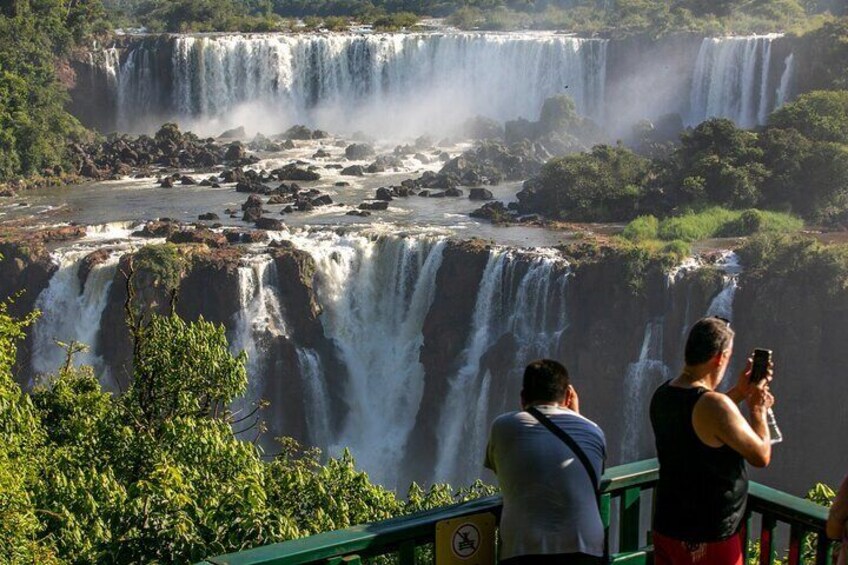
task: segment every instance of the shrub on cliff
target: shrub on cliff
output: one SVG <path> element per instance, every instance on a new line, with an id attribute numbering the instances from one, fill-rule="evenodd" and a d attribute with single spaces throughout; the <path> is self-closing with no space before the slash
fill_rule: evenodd
<path id="1" fill-rule="evenodd" d="M 559 219 L 574 221 L 619 221 L 628 220 L 638 214 L 642 187 L 649 169 L 649 161 L 622 147 L 598 145 L 589 152 L 551 159 L 543 168 L 540 174 L 517 196 L 526 213 L 547 209 L 548 214 Z"/>
<path id="2" fill-rule="evenodd" d="M 848 144 L 848 89 L 838 91 L 816 91 L 807 93 L 800 96 L 794 101 L 775 111 L 769 118 L 770 125 L 785 129 L 795 129 L 810 140 Z"/>

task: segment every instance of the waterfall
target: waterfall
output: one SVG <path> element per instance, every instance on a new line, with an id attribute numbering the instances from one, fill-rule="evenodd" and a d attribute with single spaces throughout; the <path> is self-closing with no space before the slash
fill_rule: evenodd
<path id="1" fill-rule="evenodd" d="M 59 268 L 51 279 L 48 286 L 39 296 L 35 307 L 42 312 L 33 329 L 33 345 L 32 366 L 33 374 L 38 375 L 54 374 L 65 362 L 65 350 L 57 345 L 56 341 L 67 343 L 75 341 L 89 346 L 89 351 L 78 354 L 75 358 L 76 365 L 92 365 L 106 388 L 117 389 L 115 383 L 111 382 L 105 365 L 93 349 L 96 343 L 102 314 L 106 306 L 110 288 L 116 272 L 120 254 L 116 251 L 110 253 L 106 260 L 92 268 L 83 286 L 78 276 L 83 258 L 94 250 L 84 247 L 72 247 L 54 252 L 52 258 Z"/>
<path id="2" fill-rule="evenodd" d="M 512 367 L 504 367 L 508 374 L 518 376 L 526 363 L 541 356 L 556 357 L 560 338 L 567 325 L 567 313 L 565 305 L 565 290 L 569 276 L 563 261 L 552 256 L 544 255 L 531 259 L 526 272 L 522 272 L 522 259 L 509 251 L 495 250 L 491 254 L 484 271 L 472 318 L 470 334 L 462 355 L 459 372 L 450 378 L 448 392 L 443 404 L 438 427 L 438 448 L 435 461 L 435 480 L 462 484 L 476 477 L 482 464 L 488 425 L 493 415 L 489 413 L 492 378 L 489 369 L 481 364 L 483 357 L 504 334 L 512 334 L 517 346 Z M 512 395 L 517 395 L 518 387 L 507 387 Z"/>
<path id="3" fill-rule="evenodd" d="M 309 434 L 313 445 L 322 446 L 328 445 L 332 441 L 331 430 L 331 417 L 327 384 L 324 379 L 321 359 L 315 351 L 307 348 L 299 348 L 297 351 L 299 368 L 305 385 L 304 389 L 305 395 L 303 401 L 308 408 L 306 417 Z"/>
<path id="4" fill-rule="evenodd" d="M 133 122 L 135 116 L 164 116 L 213 131 L 230 125 L 246 125 L 269 134 L 292 123 L 303 123 L 335 131 L 360 129 L 386 135 L 448 127 L 477 114 L 504 121 L 520 117 L 535 119 L 545 98 L 565 91 L 575 99 L 579 111 L 599 121 L 603 119 L 606 77 L 607 41 L 543 33 L 432 33 L 426 34 L 284 34 L 177 36 L 169 39 L 172 60 L 163 62 L 156 51 L 164 48 L 162 41 L 138 41 L 129 51 L 118 75 L 118 113 L 125 129 L 143 129 L 151 124 Z"/>
<path id="5" fill-rule="evenodd" d="M 308 367 L 305 373 L 308 395 L 323 395 L 331 386 L 341 387 L 348 414 L 328 446 L 331 455 L 346 447 L 362 462 L 376 480 L 389 486 L 397 478 L 396 471 L 404 454 L 405 445 L 415 422 L 424 388 L 424 370 L 419 360 L 419 351 L 423 343 L 422 326 L 435 294 L 435 277 L 441 264 L 445 240 L 423 236 L 405 237 L 358 234 L 339 235 L 333 232 L 323 231 L 305 235 L 294 235 L 291 240 L 298 247 L 309 252 L 316 262 L 316 292 L 323 309 L 321 319 L 326 337 L 334 344 L 338 358 L 346 367 L 347 379 L 344 383 L 338 376 L 323 373 L 321 383 L 309 376 L 310 371 L 321 372 L 320 368 Z M 300 355 L 301 364 L 312 364 L 315 358 L 305 352 Z M 318 426 L 326 426 L 322 416 Z"/>
<path id="6" fill-rule="evenodd" d="M 696 62 L 690 96 L 690 109 L 688 124 L 694 126 L 709 118 L 718 117 L 730 118 L 740 126 L 746 128 L 765 123 L 769 114 L 786 101 L 785 93 L 789 89 L 792 77 L 791 73 L 784 72 L 779 86 L 772 83 L 772 43 L 782 36 L 778 34 L 739 37 L 707 38 L 703 40 Z M 781 98 L 780 91 L 784 92 Z"/>
<path id="7" fill-rule="evenodd" d="M 776 93 L 776 107 L 780 107 L 786 103 L 792 96 L 792 84 L 794 77 L 795 70 L 794 57 L 794 53 L 790 53 L 786 58 L 784 62 L 784 70 L 781 76 L 780 83 Z"/>
<path id="8" fill-rule="evenodd" d="M 670 371 L 663 359 L 663 340 L 664 318 L 657 318 L 646 323 L 639 359 L 628 366 L 624 381 L 624 431 L 621 444 L 621 461 L 628 462 L 644 458 L 649 450 L 644 444 L 647 438 L 651 436 L 651 429 L 648 417 L 648 409 L 652 394 L 659 385 L 670 377 Z"/>
<path id="9" fill-rule="evenodd" d="M 738 286 L 738 278 L 741 271 L 741 267 L 739 263 L 739 258 L 735 252 L 728 252 L 723 254 L 717 265 L 723 272 L 724 285 L 722 289 L 713 299 L 707 311 L 706 316 L 718 316 L 732 321 L 733 315 L 733 302 Z"/>

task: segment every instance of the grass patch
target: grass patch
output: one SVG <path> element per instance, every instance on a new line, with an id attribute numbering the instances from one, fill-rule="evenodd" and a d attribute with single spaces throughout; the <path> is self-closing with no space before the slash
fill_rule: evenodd
<path id="1" fill-rule="evenodd" d="M 720 207 L 711 207 L 698 212 L 693 212 L 660 220 L 653 216 L 641 216 L 629 223 L 621 235 L 630 241 L 644 243 L 653 240 L 668 242 L 690 242 L 717 237 L 740 237 L 763 233 L 785 233 L 799 231 L 803 226 L 802 220 L 790 214 L 752 209 L 742 211 L 725 209 Z"/>

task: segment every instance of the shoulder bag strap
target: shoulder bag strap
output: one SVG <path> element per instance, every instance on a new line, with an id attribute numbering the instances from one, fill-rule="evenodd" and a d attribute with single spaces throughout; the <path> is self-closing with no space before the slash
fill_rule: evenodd
<path id="1" fill-rule="evenodd" d="M 531 407 L 526 410 L 543 425 L 569 447 L 576 457 L 580 460 L 591 480 L 596 497 L 600 503 L 600 483 L 595 470 L 584 451 L 570 435 L 555 424 L 535 407 Z"/>

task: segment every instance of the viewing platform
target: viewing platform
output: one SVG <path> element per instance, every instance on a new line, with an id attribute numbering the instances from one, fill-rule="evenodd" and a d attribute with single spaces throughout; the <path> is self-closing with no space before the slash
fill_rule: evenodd
<path id="1" fill-rule="evenodd" d="M 501 499 L 498 495 L 393 519 L 319 534 L 304 538 L 207 559 L 200 565 L 289 565 L 312 564 L 357 564 L 375 556 L 392 556 L 391 564 L 410 565 L 436 562 L 434 546 L 438 523 L 489 513 L 498 519 L 501 509 Z M 759 564 L 773 564 L 777 558 L 790 565 L 814 563 L 820 565 L 829 564 L 831 543 L 824 535 L 827 512 L 825 507 L 751 481 L 748 502 L 748 516 L 745 529 L 748 541 L 759 541 Z M 602 518 L 607 531 L 612 564 L 649 564 L 653 562 L 650 540 L 650 521 L 651 495 L 658 479 L 658 463 L 654 458 L 608 469 L 602 480 Z M 483 562 L 469 557 L 468 564 Z M 750 542 L 746 551 L 752 551 Z M 451 563 L 462 562 L 454 558 Z"/>

